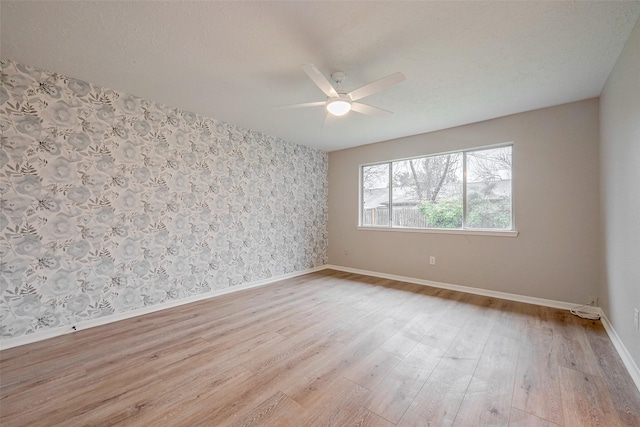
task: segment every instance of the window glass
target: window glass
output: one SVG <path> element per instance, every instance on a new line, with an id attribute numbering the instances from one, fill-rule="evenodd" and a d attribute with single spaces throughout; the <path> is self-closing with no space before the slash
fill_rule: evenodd
<path id="1" fill-rule="evenodd" d="M 512 230 L 512 145 L 446 153 L 365 166 L 361 168 L 361 226 L 397 227 L 410 228 Z"/>
<path id="2" fill-rule="evenodd" d="M 449 154 L 437 155 L 393 162 L 393 225 L 401 227 L 426 228 L 462 228 L 462 193 L 463 189 L 462 172 L 462 153 L 447 153 Z"/>
<path id="3" fill-rule="evenodd" d="M 361 223 L 365 226 L 389 226 L 389 175 L 390 163 L 366 166 L 362 166 L 362 206 Z"/>
<path id="4" fill-rule="evenodd" d="M 511 146 L 491 149 L 471 151 L 466 154 L 467 163 L 466 224 L 467 228 L 494 229 L 512 229 L 512 208 L 511 167 L 512 163 Z"/>

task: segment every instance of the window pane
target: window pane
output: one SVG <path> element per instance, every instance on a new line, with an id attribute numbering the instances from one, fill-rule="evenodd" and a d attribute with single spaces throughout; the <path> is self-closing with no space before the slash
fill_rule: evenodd
<path id="1" fill-rule="evenodd" d="M 362 167 L 362 189 L 363 193 L 362 208 L 362 226 L 389 226 L 389 163 L 377 165 L 365 166 Z"/>
<path id="2" fill-rule="evenodd" d="M 462 153 L 456 153 L 446 154 L 393 162 L 393 226 L 402 227 L 425 228 L 462 228 Z"/>
<path id="3" fill-rule="evenodd" d="M 493 229 L 512 229 L 512 185 L 511 181 L 512 159 L 512 146 L 467 152 L 467 186 L 466 227 L 470 228 Z"/>

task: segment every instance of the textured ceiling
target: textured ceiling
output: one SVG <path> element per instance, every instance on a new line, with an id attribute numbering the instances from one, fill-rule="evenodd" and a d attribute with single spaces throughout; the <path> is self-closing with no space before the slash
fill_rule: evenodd
<path id="1" fill-rule="evenodd" d="M 525 111 L 598 96 L 640 12 L 640 1 L 518 2 L 397 2 L 110 2 L 1 1 L 1 57 L 64 74 L 296 142 L 329 151 L 456 126 Z M 348 74 L 343 86 L 347 91 L 400 70 L 407 76 L 406 82 L 361 101 L 394 112 L 391 117 L 379 118 L 352 113 L 323 125 L 324 109 L 275 110 L 272 106 L 324 100 L 325 96 L 307 77 L 300 65 L 314 63 L 327 77 L 337 69 Z"/>

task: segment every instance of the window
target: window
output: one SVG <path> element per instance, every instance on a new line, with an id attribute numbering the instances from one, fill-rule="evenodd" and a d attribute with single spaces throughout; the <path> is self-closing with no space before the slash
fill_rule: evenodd
<path id="1" fill-rule="evenodd" d="M 432 155 L 361 166 L 361 187 L 360 226 L 371 227 L 470 230 L 513 230 L 512 189 L 512 145 L 506 145 Z"/>

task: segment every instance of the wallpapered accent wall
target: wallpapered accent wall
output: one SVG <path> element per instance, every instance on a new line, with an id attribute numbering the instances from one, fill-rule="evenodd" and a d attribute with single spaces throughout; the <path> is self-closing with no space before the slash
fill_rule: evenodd
<path id="1" fill-rule="evenodd" d="M 123 312 L 323 265 L 327 257 L 327 157 L 326 153 L 177 109 L 61 75 L 2 59 L 2 84 L 0 88 L 1 168 L 0 257 L 0 336 L 7 338 Z"/>

